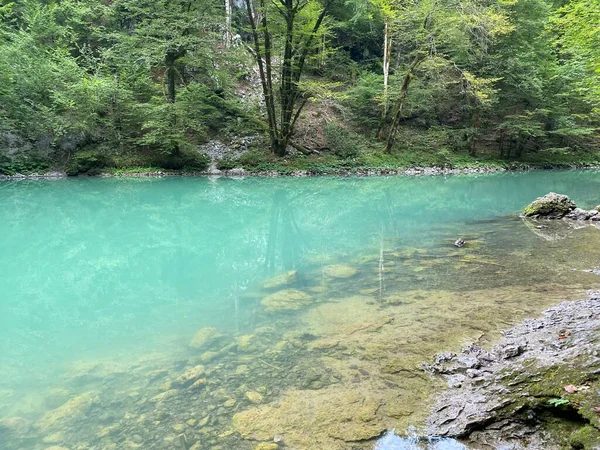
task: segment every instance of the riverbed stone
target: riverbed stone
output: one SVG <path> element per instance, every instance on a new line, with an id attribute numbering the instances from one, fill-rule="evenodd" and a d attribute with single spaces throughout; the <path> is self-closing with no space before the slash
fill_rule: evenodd
<path id="1" fill-rule="evenodd" d="M 184 372 L 169 383 L 166 384 L 170 386 L 167 390 L 172 387 L 177 388 L 189 387 L 197 380 L 201 378 L 205 375 L 205 366 L 201 365 L 196 365 L 198 366 L 191 367 L 185 370 Z"/>
<path id="2" fill-rule="evenodd" d="M 278 450 L 279 446 L 277 443 L 271 443 L 264 442 L 260 443 L 254 447 L 254 450 Z"/>
<path id="3" fill-rule="evenodd" d="M 246 391 L 245 396 L 251 403 L 255 404 L 259 404 L 263 402 L 263 396 L 259 393 L 255 391 Z"/>
<path id="4" fill-rule="evenodd" d="M 538 198 L 524 208 L 523 215 L 527 217 L 538 217 L 560 219 L 575 209 L 576 205 L 568 196 L 551 192 L 543 196 Z"/>
<path id="5" fill-rule="evenodd" d="M 313 298 L 305 292 L 295 289 L 286 289 L 274 293 L 262 299 L 260 304 L 269 312 L 273 312 L 293 310 L 298 310 L 303 308 L 313 302 Z"/>
<path id="6" fill-rule="evenodd" d="M 297 280 L 298 274 L 298 270 L 291 270 L 286 272 L 269 279 L 262 284 L 265 289 L 271 289 L 280 288 L 292 284 Z"/>
<path id="7" fill-rule="evenodd" d="M 17 435 L 26 433 L 29 429 L 32 423 L 27 419 L 20 417 L 10 417 L 12 418 L 0 419 L 0 435 L 5 434 L 17 434 Z"/>
<path id="8" fill-rule="evenodd" d="M 330 278 L 334 278 L 343 279 L 352 277 L 357 274 L 358 270 L 351 266 L 340 264 L 335 265 L 331 265 L 323 267 L 323 274 Z"/>
<path id="9" fill-rule="evenodd" d="M 243 335 L 236 338 L 236 344 L 239 351 L 244 352 L 251 352 L 256 350 L 256 336 L 252 334 L 246 334 L 248 335 Z"/>
<path id="10" fill-rule="evenodd" d="M 208 351 L 199 356 L 200 362 L 207 363 L 213 360 L 219 356 L 219 352 L 210 351 Z"/>
<path id="11" fill-rule="evenodd" d="M 94 404 L 99 403 L 99 398 L 94 392 L 88 392 L 75 397 L 74 397 L 61 406 L 43 415 L 36 425 L 40 430 L 44 431 L 64 425 L 64 423 L 75 419 L 85 415 Z"/>
<path id="12" fill-rule="evenodd" d="M 197 349 L 201 349 L 206 348 L 217 341 L 222 338 L 221 334 L 213 327 L 207 327 L 199 330 L 193 337 L 190 343 L 190 346 Z"/>

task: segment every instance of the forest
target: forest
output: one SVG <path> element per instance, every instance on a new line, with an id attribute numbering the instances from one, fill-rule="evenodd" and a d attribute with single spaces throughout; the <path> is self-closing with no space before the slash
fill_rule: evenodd
<path id="1" fill-rule="evenodd" d="M 547 165 L 596 164 L 600 159 L 600 2 L 594 0 L 17 0 L 0 0 L 0 175 L 61 170 L 71 174 L 133 171 L 150 168 L 193 171 L 205 171 L 216 157 L 216 169 L 226 170 L 240 167 L 253 171 L 305 169 L 320 172 L 341 169 L 408 167 L 416 165 L 467 166 L 523 163 Z"/>

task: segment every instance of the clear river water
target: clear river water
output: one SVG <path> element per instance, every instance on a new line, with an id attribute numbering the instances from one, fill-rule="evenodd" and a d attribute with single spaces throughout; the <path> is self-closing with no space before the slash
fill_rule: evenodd
<path id="1" fill-rule="evenodd" d="M 585 271 L 599 266 L 600 229 L 566 224 L 537 225 L 517 218 L 519 210 L 531 200 L 550 191 L 568 194 L 582 208 L 600 204 L 600 171 L 564 171 L 421 177 L 390 177 L 252 178 L 78 179 L 0 182 L 0 449 L 108 449 L 375 449 L 377 439 L 394 428 L 399 436 L 422 429 L 432 397 L 444 385 L 421 372 L 420 365 L 441 351 L 457 351 L 468 342 L 491 346 L 501 330 L 564 299 L 578 299 L 599 285 L 599 276 Z M 458 250 L 452 243 L 461 236 L 467 244 Z"/>

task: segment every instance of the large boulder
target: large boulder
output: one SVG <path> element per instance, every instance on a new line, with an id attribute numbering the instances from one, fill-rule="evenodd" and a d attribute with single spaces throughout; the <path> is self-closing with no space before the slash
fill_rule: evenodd
<path id="1" fill-rule="evenodd" d="M 536 199 L 523 210 L 523 215 L 527 217 L 540 217 L 552 219 L 558 219 L 562 218 L 576 208 L 575 204 L 568 196 L 552 192 Z"/>

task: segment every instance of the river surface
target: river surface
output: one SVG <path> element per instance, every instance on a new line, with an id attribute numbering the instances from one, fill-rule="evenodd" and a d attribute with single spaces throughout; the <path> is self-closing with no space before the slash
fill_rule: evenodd
<path id="1" fill-rule="evenodd" d="M 90 449 L 331 449 L 374 448 L 376 439 L 393 428 L 399 434 L 422 427 L 433 395 L 443 386 L 423 374 L 419 365 L 441 351 L 456 351 L 471 341 L 490 347 L 501 330 L 563 299 L 580 299 L 587 289 L 597 288 L 600 278 L 583 270 L 599 266 L 600 230 L 594 227 L 545 224 L 540 228 L 517 217 L 519 210 L 533 199 L 550 191 L 568 194 L 582 208 L 600 204 L 600 171 L 564 171 L 427 177 L 226 179 L 222 178 L 106 179 L 0 182 L 0 449 Z M 452 243 L 461 236 L 467 244 L 459 250 Z"/>

